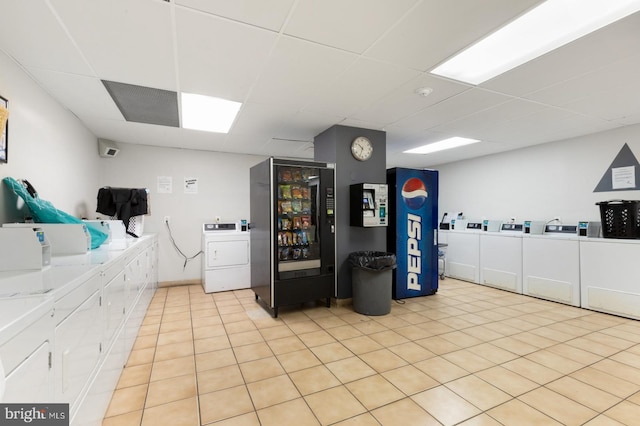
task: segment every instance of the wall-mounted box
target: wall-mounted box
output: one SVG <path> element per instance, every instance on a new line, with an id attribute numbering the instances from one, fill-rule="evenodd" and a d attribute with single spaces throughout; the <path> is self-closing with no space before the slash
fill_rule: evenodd
<path id="1" fill-rule="evenodd" d="M 41 228 L 36 227 L 32 226 L 27 228 L 23 227 L 4 227 L 0 228 L 0 271 L 25 270 L 39 270 L 51 265 L 51 248 L 45 233 Z"/>
<path id="2" fill-rule="evenodd" d="M 2 228 L 32 228 L 37 227 L 43 230 L 51 247 L 51 254 L 56 256 L 69 255 L 85 254 L 89 252 L 91 248 L 91 236 L 85 224 L 77 223 L 71 223 L 67 224 L 57 223 L 5 223 Z"/>
<path id="3" fill-rule="evenodd" d="M 359 184 L 354 184 L 350 186 L 350 225 L 360 227 L 375 227 L 388 226 L 388 184 L 361 183 Z"/>

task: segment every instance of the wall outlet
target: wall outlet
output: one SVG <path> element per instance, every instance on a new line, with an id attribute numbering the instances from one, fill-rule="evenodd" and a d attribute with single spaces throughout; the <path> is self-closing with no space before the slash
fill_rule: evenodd
<path id="1" fill-rule="evenodd" d="M 164 223 L 166 224 L 170 224 L 170 216 L 164 216 Z"/>
<path id="2" fill-rule="evenodd" d="M 219 223 L 221 219 L 220 216 L 215 216 L 215 222 L 218 223 Z"/>
<path id="3" fill-rule="evenodd" d="M 562 223 L 561 218 L 560 216 L 555 216 L 553 220 L 559 222 L 557 223 Z"/>

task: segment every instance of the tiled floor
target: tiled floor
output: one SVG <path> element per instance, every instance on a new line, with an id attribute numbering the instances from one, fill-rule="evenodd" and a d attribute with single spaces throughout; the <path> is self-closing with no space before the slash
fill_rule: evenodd
<path id="1" fill-rule="evenodd" d="M 391 315 L 369 317 L 354 313 L 351 306 L 326 308 L 322 305 L 280 309 L 279 317 L 274 319 L 258 306 L 250 289 L 205 295 L 199 285 L 159 289 L 155 295 L 102 425 L 278 425 L 479 425 L 640 425 L 640 322 L 558 304 L 447 278 L 441 282 L 437 295 L 406 300 L 406 304 L 392 303 Z"/>

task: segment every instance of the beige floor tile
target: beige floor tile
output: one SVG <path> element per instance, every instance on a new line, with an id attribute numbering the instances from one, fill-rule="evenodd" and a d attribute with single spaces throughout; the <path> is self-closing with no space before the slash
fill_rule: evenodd
<path id="1" fill-rule="evenodd" d="M 352 357 L 354 354 L 340 343 L 336 342 L 337 343 L 332 343 L 323 345 L 316 347 L 312 347 L 311 350 L 323 363 L 327 363 L 347 358 Z"/>
<path id="2" fill-rule="evenodd" d="M 290 352 L 276 356 L 287 373 L 289 373 L 308 368 L 322 364 L 321 363 L 318 358 L 308 349 L 304 349 L 300 351 Z"/>
<path id="3" fill-rule="evenodd" d="M 502 364 L 502 366 L 514 372 L 539 384 L 544 384 L 557 379 L 564 375 L 563 374 L 538 363 L 524 358 L 519 358 L 512 361 Z"/>
<path id="4" fill-rule="evenodd" d="M 249 394 L 245 385 L 238 386 L 200 395 L 199 400 L 201 420 L 202 424 L 207 424 L 216 421 L 230 418 L 255 411 Z"/>
<path id="5" fill-rule="evenodd" d="M 275 355 L 302 350 L 306 348 L 303 342 L 296 336 L 290 336 L 282 338 L 269 341 L 267 343 Z"/>
<path id="6" fill-rule="evenodd" d="M 481 341 L 487 342 L 501 338 L 505 337 L 504 335 L 488 328 L 483 325 L 472 327 L 464 330 L 464 332 L 477 338 L 483 340 Z M 485 319 L 486 322 L 489 322 L 491 320 Z"/>
<path id="7" fill-rule="evenodd" d="M 256 410 L 264 408 L 287 401 L 299 398 L 301 395 L 287 374 L 279 376 L 248 384 L 247 387 L 254 406 Z"/>
<path id="8" fill-rule="evenodd" d="M 212 325 L 200 327 L 193 327 L 193 339 L 197 340 L 202 339 L 213 337 L 222 336 L 226 336 L 226 330 L 223 324 L 218 324 Z"/>
<path id="9" fill-rule="evenodd" d="M 149 364 L 153 362 L 154 357 L 156 349 L 154 346 L 149 348 L 134 350 L 132 350 L 126 363 L 126 367 L 128 367 L 145 364 Z"/>
<path id="10" fill-rule="evenodd" d="M 335 328 L 341 326 L 347 325 L 348 323 L 337 317 L 333 315 L 327 316 L 313 319 L 321 328 L 326 329 Z"/>
<path id="11" fill-rule="evenodd" d="M 383 348 L 383 346 L 376 342 L 376 341 L 365 335 L 349 339 L 343 340 L 341 342 L 344 346 L 352 352 L 358 355 L 373 351 L 378 350 Z"/>
<path id="12" fill-rule="evenodd" d="M 416 363 L 413 365 L 440 383 L 445 383 L 459 378 L 468 375 L 469 372 L 441 357 L 437 357 Z"/>
<path id="13" fill-rule="evenodd" d="M 212 369 L 200 372 L 197 373 L 197 383 L 199 395 L 241 385 L 244 384 L 244 379 L 238 365 L 229 365 L 229 366 Z"/>
<path id="14" fill-rule="evenodd" d="M 462 349 L 461 347 L 439 336 L 434 336 L 417 340 L 414 342 L 437 355 L 441 355 Z"/>
<path id="15" fill-rule="evenodd" d="M 339 341 L 344 341 L 344 340 L 364 335 L 358 330 L 350 325 L 345 325 L 338 327 L 325 330 L 330 334 Z"/>
<path id="16" fill-rule="evenodd" d="M 379 317 L 373 318 L 373 320 L 381 324 L 389 329 L 394 329 L 404 327 L 410 325 L 409 323 L 393 315 L 387 315 Z"/>
<path id="17" fill-rule="evenodd" d="M 233 322 L 224 324 L 225 329 L 228 335 L 236 334 L 246 332 L 257 330 L 257 328 L 254 323 L 250 320 L 245 320 L 243 321 Z"/>
<path id="18" fill-rule="evenodd" d="M 593 340 L 588 338 L 586 337 L 582 337 L 570 340 L 565 343 L 569 345 L 592 353 L 593 353 L 602 357 L 607 357 L 619 352 L 619 349 Z"/>
<path id="19" fill-rule="evenodd" d="M 257 412 L 251 412 L 234 417 L 233 417 L 213 423 L 211 425 L 220 426 L 260 426 L 260 422 L 256 413 Z"/>
<path id="20" fill-rule="evenodd" d="M 426 326 L 410 325 L 408 326 L 402 327 L 394 329 L 394 331 L 411 341 L 415 341 L 428 338 L 435 334 Z"/>
<path id="21" fill-rule="evenodd" d="M 627 365 L 633 367 L 637 369 L 640 368 L 640 355 L 627 351 L 623 351 L 625 352 L 620 352 L 611 356 L 610 359 Z"/>
<path id="22" fill-rule="evenodd" d="M 304 398 L 316 417 L 318 418 L 321 424 L 326 425 L 338 422 L 366 412 L 365 407 L 343 386 L 339 386 L 305 396 Z"/>
<path id="23" fill-rule="evenodd" d="M 635 345 L 634 341 L 623 339 L 611 334 L 605 333 L 606 329 L 600 332 L 595 332 L 584 336 L 585 338 L 616 348 L 620 350 L 625 350 Z"/>
<path id="24" fill-rule="evenodd" d="M 470 372 L 474 372 L 493 367 L 494 363 L 474 353 L 476 348 L 471 348 L 443 354 L 441 357 L 449 361 Z"/>
<path id="25" fill-rule="evenodd" d="M 264 358 L 270 357 L 274 355 L 270 348 L 266 342 L 257 343 L 243 346 L 234 347 L 233 350 L 236 357 L 238 363 L 242 363 L 259 359 Z"/>
<path id="26" fill-rule="evenodd" d="M 218 310 L 221 315 L 224 314 L 230 314 L 235 313 L 244 312 L 244 308 L 238 303 L 234 301 L 229 301 L 228 304 L 217 303 L 218 307 Z"/>
<path id="27" fill-rule="evenodd" d="M 160 346 L 168 344 L 178 343 L 183 342 L 189 342 L 193 340 L 194 335 L 191 329 L 185 329 L 187 330 L 182 330 L 164 333 L 159 333 L 157 340 L 157 345 Z"/>
<path id="28" fill-rule="evenodd" d="M 459 424 L 459 426 L 501 426 L 503 425 L 488 415 L 484 413 L 479 415 L 465 421 Z"/>
<path id="29" fill-rule="evenodd" d="M 637 425 L 640 418 L 640 406 L 630 402 L 626 401 L 622 401 L 621 403 L 604 412 L 603 414 L 623 424 L 628 425 Z"/>
<path id="30" fill-rule="evenodd" d="M 615 327 L 602 329 L 600 332 L 611 336 L 614 336 L 627 341 L 632 342 L 635 344 L 640 343 L 640 334 L 628 330 L 632 329 L 625 329 L 620 326 Z"/>
<path id="31" fill-rule="evenodd" d="M 124 388 L 115 390 L 105 416 L 110 417 L 136 411 L 143 409 L 148 387 L 147 383 L 140 385 Z"/>
<path id="32" fill-rule="evenodd" d="M 153 334 L 151 335 L 138 336 L 135 341 L 132 349 L 137 350 L 155 347 L 159 339 L 158 335 Z"/>
<path id="33" fill-rule="evenodd" d="M 303 321 L 288 323 L 287 325 L 293 333 L 300 335 L 301 334 L 313 332 L 323 330 L 317 323 L 307 318 Z"/>
<path id="34" fill-rule="evenodd" d="M 228 335 L 229 340 L 232 346 L 232 347 L 236 347 L 241 346 L 258 343 L 264 341 L 263 337 L 258 330 L 253 330 L 234 334 Z"/>
<path id="35" fill-rule="evenodd" d="M 198 412 L 198 405 L 197 398 L 194 397 L 165 404 L 155 407 L 151 407 L 144 410 L 141 426 L 173 425 L 196 426 L 200 424 Z"/>
<path id="36" fill-rule="evenodd" d="M 264 340 L 268 341 L 286 337 L 294 336 L 294 332 L 286 325 L 282 325 L 266 328 L 260 330 L 260 333 L 264 339 Z"/>
<path id="37" fill-rule="evenodd" d="M 497 366 L 490 369 L 475 373 L 475 375 L 512 396 L 515 397 L 539 387 L 538 384 L 514 372 L 500 366 Z"/>
<path id="38" fill-rule="evenodd" d="M 163 313 L 162 322 L 164 324 L 168 322 L 177 321 L 190 321 L 191 317 L 190 310 L 186 310 L 179 312 L 175 313 L 165 312 Z"/>
<path id="39" fill-rule="evenodd" d="M 239 313 L 221 314 L 220 315 L 223 323 L 227 324 L 229 323 L 241 321 L 246 321 L 244 320 L 251 319 L 247 316 L 246 312 L 237 312 Z"/>
<path id="40" fill-rule="evenodd" d="M 499 422 L 504 425 L 531 426 L 560 426 L 562 424 L 518 400 L 515 399 L 492 409 L 486 413 Z"/>
<path id="41" fill-rule="evenodd" d="M 152 364 L 144 364 L 128 367 L 123 369 L 116 387 L 118 389 L 145 384 L 149 383 L 149 379 L 151 374 Z"/>
<path id="42" fill-rule="evenodd" d="M 476 376 L 467 376 L 447 383 L 445 386 L 454 392 L 483 411 L 487 410 L 510 400 L 512 396 L 493 386 Z"/>
<path id="43" fill-rule="evenodd" d="M 341 383 L 333 374 L 332 372 L 323 365 L 318 366 L 290 373 L 289 376 L 302 395 L 306 395 L 328 389 L 340 385 Z"/>
<path id="44" fill-rule="evenodd" d="M 194 340 L 193 345 L 193 349 L 196 354 L 230 348 L 231 345 L 227 336 L 219 336 L 206 338 L 202 339 Z"/>
<path id="45" fill-rule="evenodd" d="M 640 370 L 625 364 L 610 359 L 605 359 L 594 364 L 590 367 L 600 370 L 616 377 L 633 383 L 640 386 Z"/>
<path id="46" fill-rule="evenodd" d="M 334 424 L 334 426 L 378 426 L 381 424 L 369 413 L 366 413 L 359 415 L 343 421 Z"/>
<path id="47" fill-rule="evenodd" d="M 138 332 L 138 336 L 142 336 L 158 334 L 160 327 L 160 322 L 154 324 L 145 325 L 141 325 Z"/>
<path id="48" fill-rule="evenodd" d="M 620 398 L 568 376 L 565 376 L 555 381 L 548 383 L 546 387 L 566 397 L 598 412 L 603 412 L 621 401 Z"/>
<path id="49" fill-rule="evenodd" d="M 370 413 L 384 426 L 442 426 L 439 422 L 410 398 L 406 398 L 374 410 Z"/>
<path id="50" fill-rule="evenodd" d="M 591 367 L 587 367 L 571 374 L 570 376 L 592 386 L 621 398 L 625 398 L 640 390 L 640 386 L 609 374 L 605 371 Z"/>
<path id="51" fill-rule="evenodd" d="M 408 342 L 393 346 L 388 346 L 389 350 L 399 356 L 406 361 L 410 363 L 413 363 L 425 360 L 436 356 L 437 355 L 414 342 L 409 342 Z"/>
<path id="52" fill-rule="evenodd" d="M 373 321 L 363 321 L 365 322 L 353 323 L 352 322 L 352 326 L 361 332 L 366 335 L 388 331 L 388 328 L 377 322 Z"/>
<path id="53" fill-rule="evenodd" d="M 582 364 L 547 350 L 541 350 L 527 355 L 526 354 L 525 358 L 532 361 L 567 375 L 584 367 Z"/>
<path id="54" fill-rule="evenodd" d="M 523 356 L 536 351 L 540 349 L 533 345 L 526 343 L 519 339 L 517 339 L 512 336 L 508 336 L 500 339 L 495 340 L 491 342 L 494 345 L 499 347 L 503 349 L 514 353 L 518 355 Z"/>
<path id="55" fill-rule="evenodd" d="M 153 364 L 150 381 L 152 382 L 178 376 L 191 374 L 195 374 L 195 362 L 193 356 L 185 356 L 187 357 L 176 358 L 164 361 L 154 362 Z"/>
<path id="56" fill-rule="evenodd" d="M 336 339 L 324 330 L 319 330 L 311 332 L 298 334 L 297 335 L 300 339 L 306 346 L 310 348 L 336 342 Z"/>
<path id="57" fill-rule="evenodd" d="M 590 365 L 601 360 L 602 358 L 601 356 L 588 351 L 577 348 L 566 343 L 561 343 L 547 348 L 547 350 L 581 364 L 581 365 L 586 366 Z"/>
<path id="58" fill-rule="evenodd" d="M 405 394 L 399 390 L 391 383 L 383 377 L 379 375 L 375 375 L 345 384 L 347 388 L 359 401 L 367 410 L 371 410 L 404 398 Z"/>
<path id="59" fill-rule="evenodd" d="M 522 395 L 517 398 L 523 402 L 565 425 L 581 425 L 594 417 L 599 413 L 584 406 L 551 390 L 544 387 L 540 387 L 528 393 Z"/>
<path id="60" fill-rule="evenodd" d="M 326 366 L 342 383 L 346 383 L 376 374 L 376 371 L 359 358 L 354 356 L 353 357 L 347 358 L 337 361 L 326 363 Z"/>
<path id="61" fill-rule="evenodd" d="M 359 356 L 359 357 L 375 370 L 380 373 L 406 365 L 408 365 L 406 361 L 388 349 L 381 349 L 363 354 Z"/>
<path id="62" fill-rule="evenodd" d="M 189 398 L 197 396 L 196 383 L 195 375 L 187 375 L 156 381 L 149 384 L 147 396 L 145 403 L 145 408 L 152 407 L 175 401 Z"/>
<path id="63" fill-rule="evenodd" d="M 246 383 L 250 383 L 281 375 L 286 373 L 275 356 L 266 358 L 239 364 L 242 374 Z"/>
<path id="64" fill-rule="evenodd" d="M 443 386 L 439 386 L 419 393 L 411 397 L 414 401 L 439 421 L 445 425 L 453 425 L 470 418 L 481 413 L 479 409 L 449 389 Z"/>
<path id="65" fill-rule="evenodd" d="M 390 382 L 397 388 L 402 391 L 405 395 L 410 396 L 428 389 L 438 386 L 440 383 L 435 380 L 412 365 L 406 365 L 406 366 L 384 372 L 382 376 Z"/>
<path id="66" fill-rule="evenodd" d="M 141 410 L 131 412 L 111 417 L 105 417 L 102 423 L 102 426 L 140 426 L 143 411 Z"/>
<path id="67" fill-rule="evenodd" d="M 182 342 L 163 345 L 157 347 L 154 360 L 155 362 L 162 361 L 194 355 L 194 350 L 193 343 L 190 341 L 186 342 Z"/>
<path id="68" fill-rule="evenodd" d="M 369 333 L 369 337 L 384 347 L 388 348 L 402 344 L 411 342 L 407 338 L 399 334 L 392 330 L 387 330 L 379 332 L 370 334 Z"/>
<path id="69" fill-rule="evenodd" d="M 497 365 L 510 361 L 518 357 L 518 355 L 487 342 L 473 347 L 473 348 L 468 349 L 475 354 L 485 359 L 492 362 Z"/>
<path id="70" fill-rule="evenodd" d="M 195 361 L 196 371 L 199 372 L 235 364 L 237 363 L 234 353 L 232 349 L 224 349 L 216 351 L 208 352 L 195 355 Z"/>
<path id="71" fill-rule="evenodd" d="M 286 425 L 307 426 L 318 426 L 320 423 L 304 400 L 300 398 L 263 409 L 257 411 L 261 426 L 282 426 Z"/>
<path id="72" fill-rule="evenodd" d="M 630 425 L 625 425 L 607 416 L 601 414 L 593 419 L 586 423 L 585 424 L 584 426 L 628 426 Z"/>

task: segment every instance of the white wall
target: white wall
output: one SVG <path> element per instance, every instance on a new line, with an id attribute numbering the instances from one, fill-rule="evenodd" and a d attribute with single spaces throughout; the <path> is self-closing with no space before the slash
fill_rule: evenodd
<path id="1" fill-rule="evenodd" d="M 640 200 L 640 191 L 593 192 L 624 144 L 628 144 L 635 157 L 640 159 L 640 124 L 624 128 L 558 142 L 551 143 L 436 167 L 440 171 L 439 204 L 440 217 L 445 212 L 462 211 L 470 221 L 479 221 L 485 218 L 489 219 L 506 220 L 514 216 L 519 223 L 525 220 L 549 220 L 558 215 L 564 224 L 576 224 L 581 220 L 600 220 L 599 209 L 595 202 L 615 199 Z"/>
<path id="2" fill-rule="evenodd" d="M 196 254 L 201 250 L 202 223 L 214 221 L 215 217 L 220 217 L 222 222 L 249 218 L 249 168 L 262 161 L 264 157 L 191 150 L 155 147 L 119 143 L 120 153 L 114 158 L 103 158 L 101 165 L 102 173 L 101 186 L 141 188 L 149 188 L 151 214 L 145 217 L 144 232 L 155 233 L 159 235 L 159 282 L 187 282 L 201 279 L 201 255 L 189 262 L 183 270 L 184 260 L 173 247 L 163 221 L 165 216 L 170 216 L 170 226 L 177 245 L 188 258 Z M 173 184 L 172 194 L 157 193 L 157 180 L 159 176 L 171 176 Z M 198 178 L 198 194 L 184 194 L 184 178 Z"/>
<path id="3" fill-rule="evenodd" d="M 41 198 L 51 202 L 56 208 L 79 217 L 85 217 L 95 210 L 98 181 L 97 169 L 99 162 L 96 138 L 82 125 L 76 117 L 63 108 L 26 75 L 10 58 L 0 52 L 0 94 L 9 100 L 9 127 L 8 164 L 0 164 L 0 177 L 24 178 L 30 181 L 38 191 Z M 0 223 L 22 220 L 25 213 L 24 209 L 18 210 L 16 195 L 4 184 L 0 184 Z"/>

